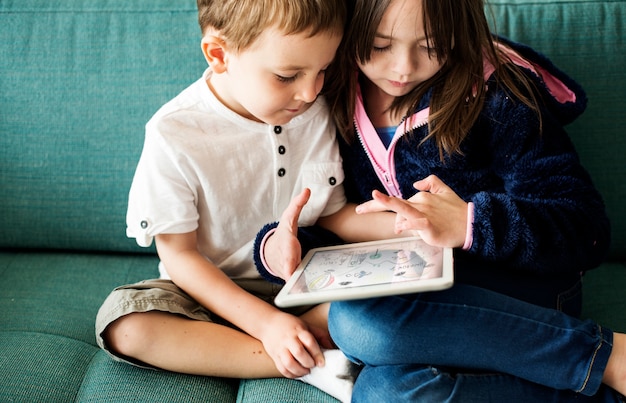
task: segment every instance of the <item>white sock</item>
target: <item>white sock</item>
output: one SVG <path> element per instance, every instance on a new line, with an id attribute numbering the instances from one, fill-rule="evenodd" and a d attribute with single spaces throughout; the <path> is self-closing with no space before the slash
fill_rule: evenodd
<path id="1" fill-rule="evenodd" d="M 356 379 L 358 372 L 358 366 L 347 359 L 347 358 L 339 349 L 333 349 L 323 351 L 325 359 L 325 367 L 313 367 L 310 373 L 297 379 L 301 381 L 316 387 L 339 400 L 343 403 L 350 403 L 352 394 L 353 385 Z"/>

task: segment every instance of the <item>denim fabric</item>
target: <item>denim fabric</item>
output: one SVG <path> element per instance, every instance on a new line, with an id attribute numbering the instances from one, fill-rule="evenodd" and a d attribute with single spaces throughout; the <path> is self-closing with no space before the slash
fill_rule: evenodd
<path id="1" fill-rule="evenodd" d="M 347 356 L 365 366 L 355 386 L 355 401 L 375 401 L 376 393 L 382 393 L 390 401 L 468 401 L 505 401 L 505 396 L 537 395 L 548 401 L 592 397 L 595 402 L 602 394 L 604 401 L 619 401 L 617 395 L 600 384 L 612 346 L 613 333 L 590 321 L 582 321 L 555 310 L 543 308 L 480 288 L 459 284 L 446 291 L 332 303 L 329 316 L 329 329 L 334 340 Z"/>
<path id="2" fill-rule="evenodd" d="M 574 402 L 579 403 L 606 403 L 619 401 L 614 392 L 604 385 L 594 396 L 587 396 L 570 391 L 558 390 L 532 383 L 510 375 L 495 373 L 466 372 L 462 373 L 433 367 L 410 365 L 400 366 L 366 366 L 362 371 L 355 385 L 351 403 L 409 402 L 440 403 L 485 403 L 489 402 L 500 403 L 525 403 L 529 402 L 556 403 Z"/>

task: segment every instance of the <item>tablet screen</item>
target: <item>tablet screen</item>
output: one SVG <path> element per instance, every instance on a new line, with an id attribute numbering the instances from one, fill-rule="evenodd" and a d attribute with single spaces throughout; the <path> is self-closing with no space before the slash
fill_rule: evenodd
<path id="1" fill-rule="evenodd" d="M 280 306 L 289 306 L 345 299 L 354 299 L 448 288 L 453 283 L 452 264 L 452 253 L 450 249 L 430 246 L 418 238 L 403 238 L 391 240 L 351 244 L 313 249 L 307 254 L 294 274 L 276 298 L 276 304 Z"/>

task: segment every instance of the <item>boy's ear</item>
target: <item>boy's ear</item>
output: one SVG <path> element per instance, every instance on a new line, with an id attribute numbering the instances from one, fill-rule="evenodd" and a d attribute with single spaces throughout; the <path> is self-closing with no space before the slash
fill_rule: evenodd
<path id="1" fill-rule="evenodd" d="M 205 35 L 202 39 L 201 45 L 203 54 L 204 54 L 206 60 L 214 73 L 220 74 L 227 70 L 227 57 L 226 44 L 223 39 L 213 35 Z"/>

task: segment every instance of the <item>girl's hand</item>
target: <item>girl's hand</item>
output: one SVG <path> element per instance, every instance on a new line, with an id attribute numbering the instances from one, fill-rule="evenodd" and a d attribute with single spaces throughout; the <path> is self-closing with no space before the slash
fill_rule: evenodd
<path id="1" fill-rule="evenodd" d="M 434 174 L 424 179 L 414 183 L 414 187 L 420 191 L 407 200 L 388 196 L 377 191 L 373 191 L 373 200 L 362 204 L 356 208 L 358 213 L 366 213 L 387 210 L 395 211 L 397 215 L 395 225 L 396 232 L 410 230 L 430 245 L 445 247 L 462 247 L 465 240 L 467 224 L 467 214 L 468 204 L 462 199 Z"/>
<path id="2" fill-rule="evenodd" d="M 287 378 L 294 378 L 303 376 L 309 373 L 311 368 L 324 365 L 324 357 L 321 349 L 314 335 L 304 321 L 296 317 L 277 310 L 277 313 L 266 319 L 265 331 L 261 338 L 264 348 L 273 360 L 280 373 Z"/>
<path id="3" fill-rule="evenodd" d="M 290 278 L 301 260 L 301 246 L 297 237 L 298 227 L 298 221 L 300 214 L 310 197 L 310 191 L 307 187 L 297 196 L 293 199 L 283 213 L 278 226 L 273 234 L 267 239 L 264 249 L 264 257 L 267 264 L 276 275 L 286 281 Z"/>

